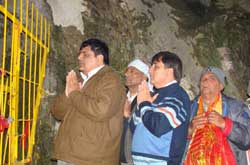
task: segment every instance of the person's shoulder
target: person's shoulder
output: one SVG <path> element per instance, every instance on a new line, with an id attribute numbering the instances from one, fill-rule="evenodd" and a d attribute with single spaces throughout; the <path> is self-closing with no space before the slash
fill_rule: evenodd
<path id="1" fill-rule="evenodd" d="M 178 91 L 175 93 L 182 95 L 180 96 L 185 97 L 189 99 L 190 100 L 189 96 L 186 90 L 179 84 L 178 85 L 176 89 Z"/>
<path id="2" fill-rule="evenodd" d="M 172 96 L 170 97 L 181 98 L 189 98 L 188 94 L 187 93 L 179 84 L 180 83 L 176 83 L 172 84 L 161 89 L 161 96 L 164 97 L 168 97 Z"/>
<path id="3" fill-rule="evenodd" d="M 197 104 L 198 102 L 198 98 L 199 100 L 200 95 L 196 95 L 191 101 L 192 104 Z"/>
<path id="4" fill-rule="evenodd" d="M 233 97 L 223 94 L 222 95 L 222 100 L 228 102 L 233 102 L 242 103 L 240 102 L 244 103 L 243 102 Z"/>
<path id="5" fill-rule="evenodd" d="M 178 83 L 174 83 L 176 84 L 173 84 L 167 88 L 166 87 L 165 91 L 162 92 L 162 96 L 163 98 L 165 97 L 170 98 L 168 97 L 176 99 L 182 102 L 184 101 L 186 103 L 190 104 L 190 99 L 188 94 Z"/>
<path id="6" fill-rule="evenodd" d="M 118 83 L 122 84 L 122 81 L 121 76 L 118 71 L 117 71 L 110 66 L 105 65 L 100 72 L 99 79 L 100 82 L 106 81 L 107 82 L 111 82 Z"/>
<path id="7" fill-rule="evenodd" d="M 117 71 L 110 66 L 106 65 L 100 70 L 100 73 L 103 77 L 105 75 L 106 76 L 110 75 L 111 76 L 119 76 L 119 75 L 118 71 Z"/>
<path id="8" fill-rule="evenodd" d="M 228 103 L 226 104 L 238 106 L 240 107 L 241 106 L 246 106 L 246 104 L 242 101 L 227 95 L 223 94 L 222 97 L 222 101 Z"/>

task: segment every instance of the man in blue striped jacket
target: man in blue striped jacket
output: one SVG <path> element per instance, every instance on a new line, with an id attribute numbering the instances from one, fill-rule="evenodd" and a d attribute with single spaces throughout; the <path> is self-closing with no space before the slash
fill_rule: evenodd
<path id="1" fill-rule="evenodd" d="M 150 72 L 151 82 L 154 86 L 156 90 L 155 94 L 151 96 L 146 82 L 142 82 L 139 88 L 137 99 L 138 105 L 138 110 L 133 115 L 133 125 L 130 127 L 134 127 L 135 131 L 133 136 L 132 151 L 133 160 L 135 165 L 159 165 L 180 164 L 185 147 L 190 113 L 190 100 L 188 95 L 184 89 L 179 85 L 182 75 L 182 63 L 180 59 L 176 54 L 169 52 L 158 52 L 152 59 L 152 64 L 150 68 Z"/>

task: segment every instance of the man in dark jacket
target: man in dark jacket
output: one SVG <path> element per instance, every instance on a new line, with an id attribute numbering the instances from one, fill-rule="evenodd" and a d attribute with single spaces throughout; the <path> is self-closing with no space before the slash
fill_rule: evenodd
<path id="1" fill-rule="evenodd" d="M 191 119 L 189 127 L 189 136 L 191 139 L 188 150 L 185 162 L 188 165 L 190 161 L 193 163 L 201 161 L 204 161 L 209 164 L 216 164 L 217 158 L 223 165 L 223 159 L 226 161 L 231 160 L 228 164 L 247 165 L 246 151 L 250 146 L 250 111 L 246 105 L 242 102 L 222 94 L 225 84 L 225 76 L 222 70 L 216 67 L 207 67 L 202 71 L 199 84 L 200 90 L 200 94 L 193 102 L 191 108 Z M 215 132 L 222 131 L 222 137 L 225 141 L 221 143 L 228 143 L 227 153 L 220 159 L 217 155 L 215 158 L 211 155 L 206 157 L 192 157 L 194 156 L 189 157 L 189 155 L 195 155 L 193 150 L 199 150 L 198 153 L 207 152 L 210 145 L 212 145 L 213 141 L 218 141 L 219 136 L 205 136 L 201 142 L 198 142 L 196 136 L 199 139 L 203 138 L 202 135 L 202 130 L 205 129 L 209 130 L 209 128 L 214 128 Z M 202 144 L 207 140 L 212 140 L 212 142 L 206 145 Z M 217 151 L 219 154 L 219 149 L 227 146 L 219 146 Z M 228 159 L 224 159 L 225 155 Z M 220 135 L 219 133 L 214 135 Z M 206 153 L 202 154 L 206 156 Z"/>
<path id="2" fill-rule="evenodd" d="M 118 73 L 108 66 L 109 62 L 109 54 L 107 45 L 103 42 L 97 39 L 88 39 L 81 44 L 80 51 L 78 56 L 79 66 L 83 79 L 83 83 L 79 83 L 74 71 L 69 72 L 66 78 L 66 83 L 65 92 L 56 98 L 52 107 L 51 111 L 54 117 L 61 122 L 59 130 L 55 140 L 53 158 L 58 160 L 58 164 L 91 165 L 117 165 L 119 161 L 120 140 L 122 132 L 122 126 L 123 106 L 125 102 L 125 88 L 124 88 Z"/>
<path id="3" fill-rule="evenodd" d="M 124 106 L 124 126 L 122 138 L 121 142 L 121 146 L 120 161 L 122 165 L 133 165 L 131 152 L 132 138 L 133 130 L 130 129 L 131 120 L 132 118 L 131 114 L 136 111 L 137 107 L 137 100 L 138 88 L 142 81 L 149 81 L 149 66 L 139 59 L 135 59 L 129 63 L 127 68 L 125 72 L 125 84 L 128 89 L 127 95 L 127 99 Z M 150 88 L 150 82 L 148 82 Z"/>

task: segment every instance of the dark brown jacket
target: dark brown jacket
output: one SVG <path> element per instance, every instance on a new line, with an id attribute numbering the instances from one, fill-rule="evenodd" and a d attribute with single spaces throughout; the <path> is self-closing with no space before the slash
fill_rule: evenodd
<path id="1" fill-rule="evenodd" d="M 120 138 L 122 131 L 122 124 L 123 108 L 125 100 L 125 90 L 122 84 L 119 76 L 113 69 L 108 66 L 105 66 L 92 77 L 86 83 L 81 91 L 73 91 L 67 98 L 64 94 L 56 98 L 51 109 L 53 116 L 57 119 L 61 121 L 61 124 L 57 135 L 55 139 L 54 151 L 53 158 L 73 163 L 76 165 L 117 165 L 119 161 Z"/>

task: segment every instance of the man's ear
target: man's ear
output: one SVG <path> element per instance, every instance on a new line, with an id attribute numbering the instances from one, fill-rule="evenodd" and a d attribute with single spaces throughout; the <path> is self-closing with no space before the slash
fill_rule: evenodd
<path id="1" fill-rule="evenodd" d="M 144 75 L 143 76 L 143 80 L 148 81 L 148 77 Z"/>
<path id="2" fill-rule="evenodd" d="M 172 68 L 168 68 L 168 70 L 167 70 L 169 75 L 173 75 L 174 77 L 174 69 Z"/>
<path id="3" fill-rule="evenodd" d="M 102 55 L 97 55 L 98 63 L 100 64 L 104 64 L 104 56 Z"/>

